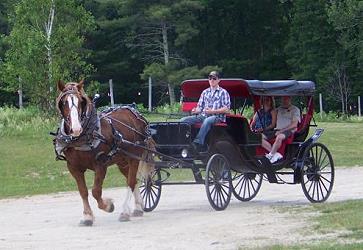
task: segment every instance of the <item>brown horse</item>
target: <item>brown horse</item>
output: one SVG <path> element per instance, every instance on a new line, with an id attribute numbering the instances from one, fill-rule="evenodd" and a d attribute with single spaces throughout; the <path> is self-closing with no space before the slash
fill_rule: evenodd
<path id="1" fill-rule="evenodd" d="M 137 173 L 143 174 L 144 179 L 153 171 L 153 165 L 146 163 L 146 158 L 150 156 L 149 152 L 138 145 L 143 146 L 147 148 L 154 149 L 154 144 L 147 131 L 148 123 L 139 113 L 130 108 L 125 107 L 112 109 L 102 113 L 98 116 L 93 103 L 85 94 L 83 90 L 83 81 L 76 83 L 72 82 L 65 84 L 60 80 L 57 85 L 60 93 L 57 99 L 57 108 L 62 117 L 62 121 L 54 142 L 57 158 L 66 160 L 68 169 L 76 181 L 84 206 L 83 215 L 80 225 L 92 226 L 94 219 L 93 213 L 88 200 L 88 190 L 86 185 L 84 173 L 88 169 L 93 170 L 95 173 L 92 195 L 96 199 L 99 208 L 107 212 L 111 212 L 115 209 L 112 200 L 107 198 L 102 197 L 102 186 L 108 166 L 116 164 L 121 172 L 127 179 L 127 194 L 119 220 L 124 221 L 129 220 L 131 215 L 136 216 L 143 216 L 143 204 L 137 184 Z M 131 212 L 132 207 L 131 200 L 133 194 L 135 199 L 134 210 Z"/>

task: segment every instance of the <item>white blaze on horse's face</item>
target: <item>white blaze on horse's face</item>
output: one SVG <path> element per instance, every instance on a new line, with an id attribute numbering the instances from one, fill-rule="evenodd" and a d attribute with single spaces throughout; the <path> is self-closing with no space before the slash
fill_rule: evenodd
<path id="1" fill-rule="evenodd" d="M 80 120 L 80 116 L 78 110 L 79 100 L 75 95 L 71 94 L 67 97 L 68 106 L 69 104 L 70 114 L 70 118 L 71 122 L 70 126 L 70 135 L 77 137 L 78 136 L 82 133 L 82 128 Z"/>

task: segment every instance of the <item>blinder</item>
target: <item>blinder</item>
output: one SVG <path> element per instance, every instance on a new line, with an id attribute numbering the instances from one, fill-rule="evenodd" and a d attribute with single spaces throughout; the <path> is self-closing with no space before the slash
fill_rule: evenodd
<path id="1" fill-rule="evenodd" d="M 74 102 L 74 98 L 73 97 L 71 98 L 72 102 L 70 106 L 70 108 L 75 107 L 79 111 L 78 114 L 79 119 L 82 125 L 83 125 L 83 121 L 84 119 L 87 115 L 87 105 L 88 103 L 86 98 L 81 95 L 77 88 L 72 87 L 61 94 L 57 99 L 57 107 L 64 120 L 65 124 L 69 127 L 70 127 L 70 115 L 65 113 L 65 108 L 67 107 L 66 102 L 67 104 L 67 96 L 72 95 L 77 98 L 79 99 L 79 102 L 77 106 Z"/>

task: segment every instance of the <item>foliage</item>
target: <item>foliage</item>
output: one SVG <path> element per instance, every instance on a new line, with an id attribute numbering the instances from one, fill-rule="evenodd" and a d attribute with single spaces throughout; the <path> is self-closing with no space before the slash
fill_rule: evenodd
<path id="1" fill-rule="evenodd" d="M 85 91 L 90 98 L 92 98 L 96 95 L 94 94 L 99 94 L 101 89 L 100 83 L 97 81 L 91 81 L 90 83 L 85 86 Z"/>
<path id="2" fill-rule="evenodd" d="M 148 102 L 146 78 L 151 75 L 156 85 L 152 100 L 158 100 L 158 105 L 166 102 L 174 93 L 177 99 L 180 83 L 187 78 L 206 77 L 198 72 L 208 65 L 218 65 L 223 77 L 270 80 L 296 78 L 300 80 L 314 80 L 317 84 L 317 91 L 324 94 L 325 111 L 343 112 L 347 106 L 354 105 L 357 95 L 363 96 L 362 73 L 362 1 L 350 0 L 327 1 L 323 0 L 283 0 L 279 1 L 263 0 L 188 0 L 168 1 L 104 0 L 65 1 L 55 0 L 56 8 L 52 41 L 52 67 L 50 67 L 48 52 L 44 45 L 44 24 L 49 18 L 49 3 L 53 0 L 3 0 L 0 4 L 0 38 L 0 58 L 7 52 L 7 61 L 5 65 L 0 60 L 1 88 L 7 87 L 14 94 L 19 84 L 17 76 L 21 74 L 25 97 L 32 105 L 37 105 L 38 101 L 48 104 L 45 97 L 51 98 L 49 94 L 36 96 L 37 89 L 49 89 L 59 77 L 78 81 L 80 77 L 89 76 L 86 82 L 98 81 L 100 85 L 103 105 L 107 105 L 108 80 L 113 79 L 114 85 L 115 103 Z M 81 32 L 76 20 L 85 23 L 79 13 L 79 8 L 86 8 L 87 20 L 95 20 L 89 27 L 96 27 L 96 30 L 84 28 Z M 24 18 L 16 18 L 21 6 L 25 6 L 22 11 Z M 346 83 L 346 94 L 340 94 L 339 88 Z M 20 30 L 18 23 L 25 20 L 29 21 Z M 44 73 L 29 76 L 40 70 Z M 57 19 L 58 14 L 67 18 Z M 50 75 L 54 79 L 52 83 L 48 79 Z M 37 20 L 39 28 L 33 23 Z M 89 65 L 94 65 L 95 71 Z M 13 49 L 16 44 L 18 50 Z M 10 64 L 10 58 L 14 63 Z"/>
<path id="3" fill-rule="evenodd" d="M 338 112 L 331 111 L 326 113 L 324 111 L 322 114 L 318 113 L 315 113 L 314 116 L 314 120 L 318 122 L 361 122 L 363 121 L 363 117 L 360 117 L 356 115 L 350 115 L 338 113 Z"/>
<path id="4" fill-rule="evenodd" d="M 142 74 L 141 75 L 141 79 L 146 80 L 150 76 L 152 76 L 152 79 L 160 84 L 161 83 L 166 84 L 164 83 L 169 83 L 176 86 L 186 79 L 201 78 L 205 78 L 206 75 L 213 70 L 221 71 L 221 68 L 217 66 L 206 66 L 200 69 L 196 66 L 188 67 L 181 67 L 176 64 L 170 63 L 168 65 L 164 65 L 159 63 L 153 63 L 153 64 L 146 66 Z"/>
<path id="5" fill-rule="evenodd" d="M 165 114 L 176 114 L 181 112 L 181 108 L 180 103 L 174 103 L 174 105 L 166 104 L 162 106 L 156 107 L 155 110 L 156 113 Z"/>
<path id="6" fill-rule="evenodd" d="M 362 70 L 356 70 L 363 67 L 363 26 L 362 24 L 363 2 L 354 0 L 346 0 L 344 1 L 333 1 L 327 12 L 328 14 L 328 20 L 332 25 L 337 35 L 337 41 L 340 48 L 337 52 L 336 56 L 339 63 L 347 69 L 347 75 L 349 75 L 349 82 L 350 80 L 354 92 L 362 91 L 363 87 L 359 83 L 363 76 Z"/>
<path id="7" fill-rule="evenodd" d="M 307 79 L 323 83 L 327 82 L 327 78 L 318 78 L 325 71 L 327 66 L 329 66 L 329 62 L 334 56 L 334 52 L 333 48 L 336 47 L 335 36 L 332 26 L 328 23 L 327 14 L 325 7 L 326 1 L 322 0 L 298 0 L 293 1 L 292 18 L 288 42 L 286 45 L 285 50 L 289 57 L 287 61 L 291 69 L 293 77 L 299 79 Z"/>
<path id="8" fill-rule="evenodd" d="M 27 108 L 19 109 L 8 107 L 0 107 L 0 136 L 10 136 L 24 133 L 26 131 L 31 131 L 34 133 L 38 133 L 43 130 L 53 128 L 56 122 L 56 118 L 51 116 L 47 116 L 40 110 L 36 107 L 32 106 Z"/>
<path id="9" fill-rule="evenodd" d="M 81 49 L 84 42 L 84 33 L 93 28 L 93 17 L 81 6 L 76 4 L 75 0 L 49 0 L 45 1 L 41 0 L 24 0 L 19 2 L 15 7 L 15 13 L 11 18 L 12 29 L 10 35 L 6 38 L 9 48 L 6 53 L 3 78 L 9 88 L 16 91 L 21 83 L 23 89 L 30 99 L 32 103 L 40 106 L 45 109 L 49 108 L 55 97 L 54 87 L 57 80 L 62 79 L 66 80 L 77 79 L 87 76 L 93 68 L 83 60 L 88 53 Z M 54 21 L 52 14 L 54 10 Z"/>

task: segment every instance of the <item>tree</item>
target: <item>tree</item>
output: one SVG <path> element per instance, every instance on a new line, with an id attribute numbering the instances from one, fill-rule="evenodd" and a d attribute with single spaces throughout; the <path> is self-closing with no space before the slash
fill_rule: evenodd
<path id="1" fill-rule="evenodd" d="M 133 0 L 128 0 L 126 5 L 121 6 L 125 10 L 130 10 L 134 13 L 136 8 L 136 14 L 129 14 L 127 13 L 125 18 L 135 21 L 135 25 L 129 37 L 129 47 L 140 50 L 143 55 L 143 60 L 149 64 L 162 62 L 166 68 L 173 68 L 168 66 L 171 60 L 176 60 L 186 65 L 187 59 L 178 53 L 178 49 L 200 32 L 194 27 L 197 19 L 197 14 L 203 7 L 199 1 L 193 0 L 169 0 L 145 2 L 140 2 Z M 175 100 L 174 85 L 170 82 L 164 82 L 168 87 L 168 91 L 170 99 L 170 105 L 174 104 Z"/>
<path id="2" fill-rule="evenodd" d="M 332 25 L 337 35 L 337 42 L 340 48 L 336 50 L 336 66 L 333 70 L 334 74 L 331 74 L 334 76 L 333 81 L 338 83 L 339 89 L 344 89 L 344 85 L 350 91 L 338 91 L 334 93 L 348 93 L 352 90 L 355 95 L 363 95 L 363 87 L 361 84 L 361 80 L 363 76 L 362 67 L 363 69 L 363 22 L 363 1 L 349 0 L 338 0 L 333 2 L 328 8 L 328 13 L 329 21 Z M 342 104 L 342 111 L 344 114 L 347 110 L 348 102 L 348 94 L 340 95 L 340 99 Z"/>
<path id="3" fill-rule="evenodd" d="M 121 3 L 119 0 L 98 1 L 88 0 L 84 4 L 85 8 L 93 14 L 96 22 L 96 29 L 87 35 L 86 46 L 92 52 L 88 60 L 97 70 L 92 73 L 90 79 L 100 82 L 101 105 L 107 105 L 109 101 L 108 93 L 109 89 L 108 83 L 109 79 L 113 79 L 115 99 L 115 103 L 129 103 L 140 100 L 138 93 L 141 87 L 140 74 L 144 68 L 144 64 L 136 53 L 126 46 L 128 35 L 132 28 L 133 22 L 129 21 L 124 18 L 120 7 Z"/>
<path id="4" fill-rule="evenodd" d="M 196 66 L 186 67 L 181 67 L 176 63 L 172 62 L 166 65 L 161 63 L 154 63 L 150 65 L 146 66 L 142 74 L 141 73 L 141 78 L 145 80 L 151 75 L 154 81 L 161 85 L 169 84 L 172 86 L 176 86 L 180 83 L 186 79 L 200 78 L 204 78 L 207 74 L 214 70 L 220 71 L 222 69 L 217 66 L 206 66 L 200 69 Z"/>
<path id="5" fill-rule="evenodd" d="M 0 2 L 0 64 L 5 54 L 5 51 L 4 36 L 9 34 L 9 28 L 8 15 L 10 8 L 11 10 L 11 5 L 10 3 L 14 1 L 6 0 L 4 0 Z"/>
<path id="6" fill-rule="evenodd" d="M 341 109 L 343 114 L 349 113 L 348 112 L 348 108 L 349 98 L 351 94 L 351 89 L 350 82 L 347 76 L 345 67 L 341 65 L 334 65 L 335 70 L 333 74 L 331 75 L 329 80 L 329 84 L 331 87 L 328 92 L 328 94 L 335 98 L 339 99 L 341 103 Z"/>
<path id="7" fill-rule="evenodd" d="M 241 77 L 249 79 L 279 79 L 286 78 L 289 74 L 284 51 L 284 46 L 287 40 L 288 24 L 284 9 L 289 7 L 287 3 L 281 3 L 281 1 L 267 0 L 227 0 L 225 1 L 213 0 L 204 1 L 205 7 L 199 16 L 198 23 L 199 34 L 193 39 L 188 41 L 185 47 L 187 57 L 200 66 L 209 64 L 214 65 L 220 65 L 223 69 L 223 75 L 230 77 Z"/>
<path id="8" fill-rule="evenodd" d="M 6 53 L 4 68 L 5 72 L 3 78 L 10 88 L 15 90 L 18 86 L 18 80 L 21 79 L 24 91 L 33 103 L 39 105 L 44 109 L 49 109 L 56 94 L 53 87 L 58 79 L 71 80 L 75 80 L 86 77 L 92 71 L 92 66 L 86 63 L 87 52 L 82 47 L 84 40 L 84 34 L 93 28 L 94 23 L 92 15 L 85 10 L 81 5 L 76 4 L 75 0 L 22 0 L 15 8 L 15 13 L 11 21 L 12 27 L 10 34 L 6 39 L 9 45 L 9 49 Z"/>
<path id="9" fill-rule="evenodd" d="M 336 46 L 336 41 L 332 26 L 328 23 L 328 19 L 325 6 L 326 6 L 326 0 L 298 0 L 293 1 L 292 18 L 288 42 L 286 45 L 285 49 L 289 59 L 287 61 L 291 69 L 293 77 L 299 79 L 320 80 L 322 83 L 327 82 L 327 77 L 319 78 L 320 74 L 329 67 L 329 63 L 334 57 L 334 53 Z"/>

